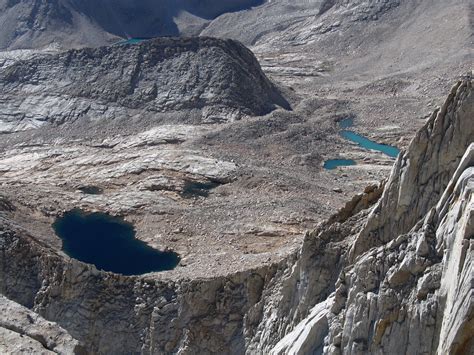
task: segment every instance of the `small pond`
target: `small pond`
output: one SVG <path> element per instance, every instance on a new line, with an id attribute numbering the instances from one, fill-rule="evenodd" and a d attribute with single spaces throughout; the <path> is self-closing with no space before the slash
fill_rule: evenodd
<path id="1" fill-rule="evenodd" d="M 176 267 L 179 262 L 179 255 L 173 252 L 163 252 L 155 249 L 135 238 L 135 231 L 132 224 L 126 222 L 119 218 L 101 213 L 87 213 L 79 209 L 75 209 L 66 213 L 52 225 L 56 233 L 63 241 L 63 251 L 71 257 L 86 263 L 94 264 L 99 269 L 127 275 L 137 275 L 152 272 L 170 270 Z"/>
<path id="2" fill-rule="evenodd" d="M 323 167 L 330 170 L 335 169 L 340 166 L 347 166 L 356 165 L 356 163 L 354 160 L 348 159 L 331 159 L 326 161 L 325 160 Z"/>
<path id="3" fill-rule="evenodd" d="M 152 39 L 153 38 L 144 38 L 139 37 L 135 38 L 125 39 L 115 43 L 115 45 L 133 44 L 138 44 L 144 41 Z"/>

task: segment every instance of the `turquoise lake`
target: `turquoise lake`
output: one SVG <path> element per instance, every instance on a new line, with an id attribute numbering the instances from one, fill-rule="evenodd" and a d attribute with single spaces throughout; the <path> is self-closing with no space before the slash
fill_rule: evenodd
<path id="1" fill-rule="evenodd" d="M 391 146 L 377 143 L 371 140 L 352 131 L 345 130 L 340 133 L 342 137 L 346 139 L 356 143 L 363 148 L 368 149 L 379 151 L 391 157 L 396 158 L 400 151 L 398 148 Z"/>
<path id="2" fill-rule="evenodd" d="M 340 133 L 341 136 L 346 139 L 353 142 L 366 149 L 379 151 L 388 156 L 393 158 L 397 157 L 400 151 L 398 148 L 388 145 L 378 143 L 371 140 L 361 135 L 347 129 L 353 126 L 353 118 L 348 118 L 340 121 L 339 124 L 340 128 L 343 129 Z M 323 168 L 328 169 L 334 169 L 340 166 L 347 166 L 356 165 L 356 161 L 349 159 L 333 159 L 325 161 Z"/>

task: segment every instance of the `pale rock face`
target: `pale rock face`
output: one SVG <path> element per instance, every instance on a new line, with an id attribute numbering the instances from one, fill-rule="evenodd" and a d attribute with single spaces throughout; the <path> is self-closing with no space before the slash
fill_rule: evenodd
<path id="1" fill-rule="evenodd" d="M 440 203 L 427 217 L 424 221 L 407 234 L 400 237 L 381 247 L 375 248 L 360 256 L 345 278 L 344 285 L 348 291 L 345 309 L 330 316 L 330 323 L 341 325 L 331 328 L 326 346 L 328 353 L 360 354 L 368 352 L 382 354 L 399 353 L 436 353 L 440 354 L 455 353 L 461 349 L 467 353 L 472 352 L 472 345 L 468 336 L 472 329 L 470 324 L 473 310 L 472 293 L 472 238 L 474 170 L 466 167 L 474 165 L 472 157 L 474 145 L 471 145 L 462 159 L 458 170 L 448 186 L 449 206 Z M 330 341 L 337 338 L 339 334 L 343 335 L 340 342 Z M 435 215 L 439 222 L 434 222 Z"/>
<path id="2" fill-rule="evenodd" d="M 447 191 L 451 195 L 445 200 L 441 200 L 437 207 L 436 211 L 441 222 L 437 232 L 437 249 L 445 253 L 439 295 L 445 302 L 445 309 L 441 323 L 440 338 L 437 353 L 453 353 L 472 352 L 474 348 L 472 337 L 473 325 L 474 303 L 472 288 L 474 277 L 474 258 L 472 238 L 474 234 L 474 145 L 472 143 L 456 173 L 457 180 L 453 179 Z M 454 187 L 454 191 L 448 191 Z"/>
<path id="3" fill-rule="evenodd" d="M 55 323 L 47 321 L 36 313 L 10 300 L 3 296 L 0 296 L 0 309 L 2 316 L 0 319 L 0 352 L 4 354 L 23 354 L 28 353 L 33 354 L 86 354 L 85 350 L 79 342 L 69 335 L 69 333 Z"/>
<path id="4" fill-rule="evenodd" d="M 310 315 L 297 325 L 293 330 L 277 343 L 270 353 L 271 355 L 288 354 L 307 354 L 313 352 L 318 349 L 314 349 L 314 344 L 316 343 L 322 344 L 328 331 L 328 318 L 327 316 L 330 309 L 330 306 L 334 300 L 332 296 L 326 300 L 314 306 L 310 313 Z"/>

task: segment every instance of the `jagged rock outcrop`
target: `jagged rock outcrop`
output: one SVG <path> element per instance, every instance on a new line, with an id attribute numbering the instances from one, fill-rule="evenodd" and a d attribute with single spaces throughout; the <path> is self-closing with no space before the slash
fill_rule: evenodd
<path id="1" fill-rule="evenodd" d="M 472 245 L 474 214 L 473 203 L 474 173 L 474 145 L 470 145 L 459 165 L 459 169 L 452 178 L 445 192 L 445 196 L 410 233 L 401 235 L 381 247 L 371 249 L 359 257 L 337 282 L 332 312 L 328 315 L 329 333 L 326 342 L 326 351 L 331 354 L 398 353 L 423 353 L 454 354 L 471 353 L 474 348 L 471 340 L 474 311 L 474 300 L 472 296 L 472 282 L 474 275 Z"/>
<path id="2" fill-rule="evenodd" d="M 8 211 L 2 212 L 1 229 L 0 292 L 12 300 L 28 307 L 48 320 L 57 322 L 92 352 L 105 353 L 198 353 L 305 354 L 310 353 L 341 354 L 384 354 L 405 353 L 462 354 L 474 352 L 472 336 L 474 313 L 473 282 L 474 190 L 473 97 L 472 80 L 469 76 L 457 84 L 441 109 L 428 120 L 422 132 L 415 137 L 407 151 L 400 154 L 380 200 L 373 208 L 358 210 L 372 203 L 378 192 L 373 186 L 333 218 L 306 235 L 302 249 L 277 263 L 221 277 L 193 280 L 168 280 L 149 275 L 129 277 L 98 271 L 93 267 L 68 258 L 36 240 L 8 221 Z"/>
<path id="3" fill-rule="evenodd" d="M 176 117 L 174 121 L 201 122 L 217 122 L 236 119 L 244 115 L 263 115 L 273 110 L 277 105 L 289 108 L 288 104 L 275 87 L 265 76 L 253 54 L 242 45 L 234 41 L 205 38 L 177 39 L 164 38 L 147 41 L 136 45 L 125 45 L 76 50 L 21 61 L 0 70 L 0 131 L 12 131 L 41 126 L 45 123 L 60 124 L 86 118 L 93 121 L 105 119 L 129 119 L 134 119 L 160 121 L 159 113 L 167 114 L 167 121 L 173 121 L 172 112 Z"/>
<path id="4" fill-rule="evenodd" d="M 471 353 L 474 349 L 471 338 L 474 315 L 474 304 L 472 282 L 474 275 L 473 263 L 474 185 L 474 148 L 473 139 L 474 101 L 471 78 L 456 84 L 441 110 L 434 113 L 414 139 L 407 151 L 400 155 L 394 167 L 388 184 L 381 199 L 369 214 L 360 231 L 346 237 L 341 258 L 336 265 L 337 282 L 326 286 L 325 292 L 334 291 L 327 299 L 316 293 L 312 298 L 313 306 L 303 312 L 309 314 L 296 326 L 286 325 L 292 330 L 273 348 L 272 353 L 304 354 L 316 350 L 329 354 L 373 354 L 415 353 L 458 354 Z M 315 240 L 324 240 L 328 230 L 354 224 L 353 217 L 339 226 L 325 226 L 306 241 L 302 254 Z M 311 294 L 311 286 L 298 290 L 301 295 Z M 325 251 L 314 258 L 326 260 Z M 379 227 L 379 234 L 373 232 L 375 224 Z M 313 272 L 306 267 L 306 272 Z"/>
<path id="5" fill-rule="evenodd" d="M 474 112 L 471 80 L 461 81 L 452 88 L 445 103 L 433 113 L 422 129 L 418 131 L 408 150 L 397 159 L 389 181 L 381 199 L 372 212 L 367 224 L 358 237 L 353 249 L 354 257 L 373 246 L 390 241 L 396 236 L 406 233 L 436 205 L 449 182 L 452 178 L 461 158 L 466 151 L 466 147 L 473 141 L 474 133 L 474 126 L 473 122 Z"/>

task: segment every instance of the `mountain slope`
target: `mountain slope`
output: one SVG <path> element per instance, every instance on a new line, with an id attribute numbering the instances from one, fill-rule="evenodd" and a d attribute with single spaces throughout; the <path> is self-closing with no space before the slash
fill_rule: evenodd
<path id="1" fill-rule="evenodd" d="M 127 118 L 139 115 L 144 119 L 159 121 L 159 114 L 182 112 L 184 116 L 174 119 L 181 122 L 226 121 L 235 119 L 245 115 L 261 115 L 269 112 L 277 106 L 290 107 L 271 82 L 266 78 L 252 53 L 239 43 L 231 40 L 221 40 L 202 37 L 191 39 L 156 39 L 136 45 L 126 45 L 76 50 L 21 61 L 0 70 L 0 89 L 3 94 L 0 100 L 0 120 L 4 131 L 12 131 L 41 126 L 45 123 L 61 124 L 83 118 L 93 120 Z"/>
<path id="2" fill-rule="evenodd" d="M 169 0 L 161 1 L 143 0 L 139 1 L 127 0 L 22 0 L 15 1 L 6 0 L 0 0 L 0 24 L 2 28 L 0 35 L 0 49 L 40 48 L 53 44 L 57 44 L 64 48 L 104 45 L 122 38 L 188 35 L 197 34 L 208 21 L 226 12 L 239 10 L 260 4 L 262 0 L 229 0 L 225 1 L 209 0 L 204 1 L 184 0 Z"/>

